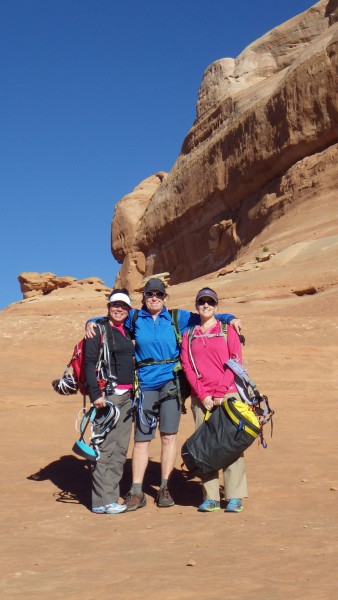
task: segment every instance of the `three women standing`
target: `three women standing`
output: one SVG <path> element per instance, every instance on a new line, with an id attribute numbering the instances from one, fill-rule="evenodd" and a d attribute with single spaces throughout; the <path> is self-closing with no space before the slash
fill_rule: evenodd
<path id="1" fill-rule="evenodd" d="M 165 286 L 160 278 L 150 278 L 144 287 L 142 308 L 138 311 L 131 310 L 125 323 L 135 341 L 136 366 L 142 402 L 142 406 L 135 419 L 135 440 L 132 457 L 132 469 L 133 473 L 132 486 L 125 499 L 128 512 L 146 506 L 146 498 L 142 489 L 144 477 L 148 462 L 150 441 L 155 437 L 156 429 L 158 422 L 161 439 L 161 481 L 156 501 L 159 508 L 174 506 L 174 501 L 169 491 L 168 482 L 174 467 L 177 453 L 177 434 L 181 413 L 181 408 L 175 383 L 174 370 L 180 359 L 180 349 L 170 314 L 164 305 L 167 297 Z M 200 314 L 178 309 L 178 324 L 181 335 L 190 328 L 200 323 Z M 239 321 L 232 315 L 224 314 L 216 316 L 225 322 L 237 325 Z M 87 335 L 95 329 L 90 322 L 87 326 Z M 143 418 L 143 415 L 152 415 L 152 419 Z"/>

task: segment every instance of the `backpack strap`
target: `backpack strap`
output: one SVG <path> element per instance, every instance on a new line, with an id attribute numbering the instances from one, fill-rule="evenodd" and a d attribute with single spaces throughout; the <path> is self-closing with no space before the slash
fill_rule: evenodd
<path id="1" fill-rule="evenodd" d="M 198 379 L 202 379 L 202 376 L 198 371 L 193 357 L 191 348 L 192 342 L 194 336 L 194 332 L 196 328 L 196 326 L 192 326 L 188 331 L 188 353 L 190 360 L 192 366 Z"/>
<path id="2" fill-rule="evenodd" d="M 135 323 L 138 317 L 139 311 L 139 309 L 134 309 L 134 311 L 133 315 L 131 319 L 131 323 L 129 328 L 127 329 L 126 327 L 126 331 L 129 331 L 130 335 L 133 335 L 134 333 L 135 327 Z"/>
<path id="3" fill-rule="evenodd" d="M 252 390 L 252 396 L 254 397 L 259 394 L 256 385 L 249 375 L 245 368 L 236 360 L 232 358 L 225 363 L 227 367 L 229 367 L 233 372 L 238 377 L 245 383 L 246 387 Z"/>
<path id="4" fill-rule="evenodd" d="M 170 309 L 172 310 L 168 310 L 174 330 L 176 339 L 179 345 L 181 345 L 182 339 L 182 335 L 181 335 L 179 326 L 178 317 L 179 312 L 178 309 Z M 134 333 L 135 325 L 135 323 L 138 317 L 139 313 L 139 309 L 134 309 L 134 311 L 133 315 L 131 319 L 131 324 L 129 328 L 129 332 L 132 334 Z"/>
<path id="5" fill-rule="evenodd" d="M 188 331 L 188 353 L 190 360 L 192 366 L 198 379 L 202 379 L 202 375 L 198 371 L 193 357 L 191 348 L 192 346 L 192 340 L 197 337 L 205 337 L 209 338 L 218 337 L 223 337 L 225 342 L 227 343 L 227 324 L 222 321 L 220 321 L 221 328 L 221 332 L 217 334 L 206 334 L 202 336 L 194 336 L 194 333 L 197 326 L 191 327 Z"/>
<path id="6" fill-rule="evenodd" d="M 181 346 L 182 340 L 182 336 L 180 330 L 178 319 L 179 311 L 178 309 L 172 309 L 168 311 L 170 315 L 176 338 L 177 341 L 179 346 Z"/>

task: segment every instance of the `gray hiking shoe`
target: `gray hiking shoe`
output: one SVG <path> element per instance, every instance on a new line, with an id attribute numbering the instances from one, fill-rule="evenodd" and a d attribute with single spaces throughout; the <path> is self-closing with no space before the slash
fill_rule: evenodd
<path id="1" fill-rule="evenodd" d="M 158 507 L 170 507 L 174 505 L 175 504 L 173 498 L 171 497 L 167 486 L 166 486 L 161 489 L 160 487 L 159 493 L 158 491 L 156 502 Z"/>
<path id="2" fill-rule="evenodd" d="M 126 505 L 126 511 L 129 512 L 134 511 L 145 506 L 146 506 L 146 498 L 143 492 L 139 495 L 134 494 L 130 491 L 127 495 L 124 500 L 124 505 Z"/>

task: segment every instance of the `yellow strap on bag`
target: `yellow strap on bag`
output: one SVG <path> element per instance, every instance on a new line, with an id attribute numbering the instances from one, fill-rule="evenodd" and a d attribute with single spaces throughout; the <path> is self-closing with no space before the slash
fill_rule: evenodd
<path id="1" fill-rule="evenodd" d="M 240 427 L 255 438 L 261 433 L 261 425 L 251 406 L 242 401 L 237 393 L 232 394 L 227 394 L 224 396 L 224 400 L 221 405 L 231 420 L 236 426 Z M 206 410 L 204 421 L 208 421 L 212 411 Z M 231 401 L 229 403 L 230 397 Z"/>
<path id="2" fill-rule="evenodd" d="M 222 404 L 224 409 L 227 413 L 231 420 L 239 427 L 242 422 L 242 427 L 244 430 L 255 438 L 260 434 L 261 428 L 260 424 L 257 417 L 250 406 L 240 400 L 235 399 L 230 402 L 226 399 Z"/>

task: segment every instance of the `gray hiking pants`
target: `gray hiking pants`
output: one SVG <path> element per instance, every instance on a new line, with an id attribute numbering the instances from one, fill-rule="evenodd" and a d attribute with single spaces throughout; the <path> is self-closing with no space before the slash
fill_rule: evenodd
<path id="1" fill-rule="evenodd" d="M 97 507 L 104 506 L 111 503 L 118 502 L 120 494 L 120 483 L 123 473 L 123 469 L 127 454 L 132 426 L 132 419 L 128 412 L 131 407 L 131 395 L 129 391 L 122 395 L 111 395 L 108 399 L 114 403 L 120 410 L 120 416 L 114 428 L 109 432 L 99 448 L 100 452 L 100 456 L 97 462 L 92 464 L 92 508 Z"/>

